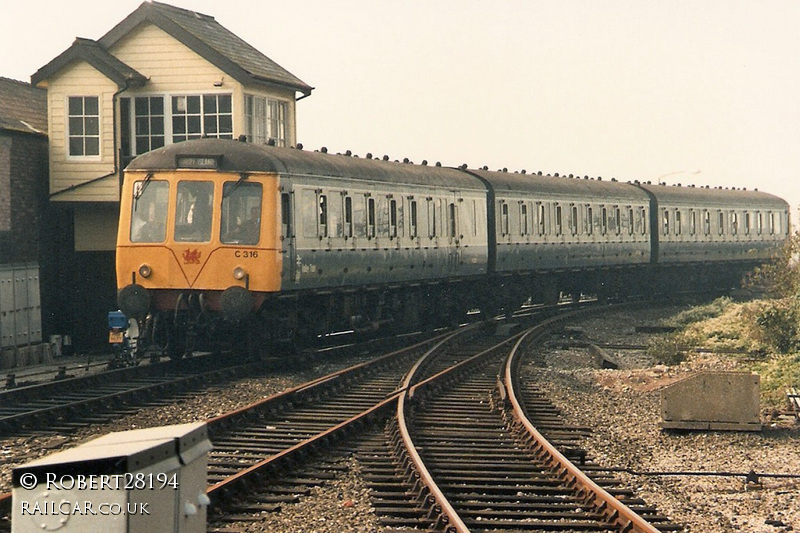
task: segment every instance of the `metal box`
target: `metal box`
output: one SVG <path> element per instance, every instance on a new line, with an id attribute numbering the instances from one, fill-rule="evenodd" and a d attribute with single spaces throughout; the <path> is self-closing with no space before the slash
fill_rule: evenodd
<path id="1" fill-rule="evenodd" d="M 39 289 L 39 269 L 37 264 L 28 265 L 0 266 L 0 348 L 6 348 L 39 343 L 42 339 L 40 294 Z"/>
<path id="2" fill-rule="evenodd" d="M 205 493 L 207 482 L 207 455 L 211 448 L 205 423 L 195 423 L 108 434 L 80 446 L 32 462 L 13 470 L 13 494 L 12 533 L 26 533 L 55 530 L 65 533 L 109 532 L 114 533 L 159 533 L 166 532 L 197 533 L 206 532 L 206 512 L 209 501 Z"/>
<path id="3" fill-rule="evenodd" d="M 699 373 L 676 382 L 661 390 L 662 429 L 761 431 L 759 394 L 760 390 L 760 377 L 756 374 L 741 372 L 710 371 Z"/>

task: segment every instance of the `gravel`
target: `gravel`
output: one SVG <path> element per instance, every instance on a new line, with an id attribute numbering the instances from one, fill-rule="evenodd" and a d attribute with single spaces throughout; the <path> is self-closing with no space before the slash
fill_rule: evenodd
<path id="1" fill-rule="evenodd" d="M 708 355 L 698 355 L 676 367 L 655 366 L 641 350 L 609 350 L 620 363 L 620 370 L 592 370 L 593 362 L 585 348 L 538 350 L 547 367 L 528 365 L 528 379 L 536 380 L 563 412 L 568 423 L 595 428 L 583 445 L 599 464 L 641 471 L 694 470 L 800 474 L 800 426 L 793 419 L 762 416 L 766 427 L 759 433 L 717 432 L 665 432 L 660 429 L 659 387 L 701 369 L 732 369 L 733 362 Z M 800 480 L 762 478 L 760 486 L 747 486 L 740 477 L 645 476 L 622 473 L 617 475 L 649 503 L 690 532 L 761 532 L 800 531 Z M 311 369 L 302 376 L 280 375 L 265 379 L 247 379 L 165 407 L 149 408 L 107 424 L 85 428 L 72 435 L 12 438 L 0 440 L 0 491 L 10 490 L 10 468 L 108 432 L 203 420 L 268 396 L 334 369 L 326 365 Z M 373 513 L 357 460 L 342 455 L 337 478 L 311 490 L 299 503 L 283 505 L 279 513 L 264 513 L 258 521 L 227 524 L 225 531 L 270 532 L 382 532 Z M 618 312 L 577 324 L 587 341 L 645 345 L 652 336 L 634 332 L 634 325 L 654 325 L 679 309 Z"/>
<path id="2" fill-rule="evenodd" d="M 592 362 L 586 349 L 567 350 L 542 350 L 547 368 L 528 366 L 529 378 L 538 382 L 571 423 L 593 427 L 593 435 L 582 444 L 599 464 L 639 471 L 712 471 L 799 474 L 800 470 L 800 424 L 790 417 L 773 417 L 773 413 L 762 413 L 763 430 L 759 432 L 670 432 L 661 430 L 659 388 L 699 370 L 732 370 L 736 366 L 730 359 L 700 353 L 677 367 L 654 366 L 643 351 L 611 350 L 620 364 L 620 370 L 591 370 Z M 760 486 L 748 486 L 743 477 L 647 476 L 620 473 L 620 477 L 651 505 L 655 505 L 674 522 L 684 525 L 686 532 L 759 532 L 800 531 L 800 480 L 760 478 Z M 587 340 L 646 345 L 649 336 L 635 333 L 635 324 L 655 325 L 673 309 L 616 313 L 612 316 L 584 321 L 581 325 Z"/>

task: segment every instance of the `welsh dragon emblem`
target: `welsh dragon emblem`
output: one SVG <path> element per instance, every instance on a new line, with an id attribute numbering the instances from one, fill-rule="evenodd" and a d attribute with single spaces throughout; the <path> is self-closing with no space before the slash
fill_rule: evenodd
<path id="1" fill-rule="evenodd" d="M 192 250 L 187 248 L 182 255 L 184 260 L 184 264 L 199 264 L 200 262 L 201 252 L 197 249 Z"/>

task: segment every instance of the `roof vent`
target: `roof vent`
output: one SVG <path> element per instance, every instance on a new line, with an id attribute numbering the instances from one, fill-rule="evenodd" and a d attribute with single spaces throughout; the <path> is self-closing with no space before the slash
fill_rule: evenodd
<path id="1" fill-rule="evenodd" d="M 487 171 L 488 171 L 488 166 L 484 165 L 482 168 L 482 170 Z"/>
<path id="2" fill-rule="evenodd" d="M 296 146 L 296 149 L 301 150 L 303 150 L 303 145 L 302 143 L 298 143 Z"/>
<path id="3" fill-rule="evenodd" d="M 371 160 L 373 157 L 373 155 L 372 154 L 368 152 L 366 155 L 366 158 Z"/>
<path id="4" fill-rule="evenodd" d="M 352 151 L 350 150 L 346 150 L 345 154 L 343 155 L 350 157 L 348 156 L 352 156 Z"/>
<path id="5" fill-rule="evenodd" d="M 521 174 L 524 174 L 522 175 L 526 174 L 526 170 L 524 169 L 522 169 L 521 172 Z"/>
<path id="6" fill-rule="evenodd" d="M 423 165 L 421 166 L 427 166 L 428 164 L 427 160 L 423 160 L 421 164 Z"/>
<path id="7" fill-rule="evenodd" d="M 327 147 L 323 146 L 320 151 L 323 153 L 328 153 L 328 151 Z"/>
<path id="8" fill-rule="evenodd" d="M 442 167 L 441 162 L 436 162 L 435 166 L 437 167 L 441 167 L 441 165 Z"/>
<path id="9" fill-rule="evenodd" d="M 389 160 L 389 156 L 388 155 L 384 155 L 382 159 L 384 160 L 382 161 L 387 161 Z"/>

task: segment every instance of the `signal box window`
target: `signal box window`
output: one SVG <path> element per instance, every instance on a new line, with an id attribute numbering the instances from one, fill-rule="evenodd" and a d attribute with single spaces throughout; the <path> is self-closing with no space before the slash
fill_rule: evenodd
<path id="1" fill-rule="evenodd" d="M 164 242 L 166 235 L 166 227 L 168 206 L 169 186 L 168 181 L 152 181 L 148 179 L 134 182 L 131 215 L 130 240 L 135 243 L 159 243 Z"/>
<path id="2" fill-rule="evenodd" d="M 226 182 L 223 186 L 223 193 L 220 232 L 222 244 L 235 244 L 254 245 L 259 242 L 261 225 L 262 197 L 262 187 L 261 183 L 239 182 Z M 284 234 L 289 230 L 289 195 L 282 195 L 282 207 L 284 211 L 282 222 Z"/>
<path id="3" fill-rule="evenodd" d="M 172 96 L 172 116 L 173 142 L 179 142 L 204 136 L 218 138 L 233 139 L 231 95 L 222 95 L 213 94 L 207 95 Z"/>
<path id="4" fill-rule="evenodd" d="M 253 95 L 245 95 L 245 128 L 248 141 L 257 144 L 265 144 L 271 141 L 278 146 L 286 146 L 286 118 L 288 114 L 288 103 Z"/>
<path id="5" fill-rule="evenodd" d="M 164 131 L 164 98 L 160 96 L 158 97 L 138 97 L 134 98 L 135 154 L 141 154 L 164 146 L 165 142 Z"/>
<path id="6" fill-rule="evenodd" d="M 100 141 L 99 126 L 99 99 L 95 96 L 90 97 L 68 97 L 68 143 L 70 156 L 99 156 L 99 145 Z"/>
<path id="7" fill-rule="evenodd" d="M 176 203 L 174 240 L 184 242 L 209 242 L 211 235 L 213 191 L 214 187 L 213 182 L 205 181 L 182 181 L 178 183 Z"/>

